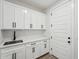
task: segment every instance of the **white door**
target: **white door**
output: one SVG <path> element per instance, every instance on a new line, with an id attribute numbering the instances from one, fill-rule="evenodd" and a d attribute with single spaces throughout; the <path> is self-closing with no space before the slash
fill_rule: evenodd
<path id="1" fill-rule="evenodd" d="M 3 27 L 2 25 L 3 29 L 12 29 L 14 26 L 14 8 L 13 4 L 6 1 L 3 1 L 3 21 L 2 19 L 3 25 L 2 23 Z"/>
<path id="2" fill-rule="evenodd" d="M 52 14 L 50 23 L 53 25 L 51 29 L 52 29 L 52 35 L 53 33 L 52 37 L 51 41 L 52 40 L 51 44 L 52 42 L 52 49 L 53 47 L 52 52 L 52 54 L 56 56 L 57 57 L 59 58 L 57 59 L 72 59 L 72 53 L 71 55 L 72 49 L 71 50 L 72 44 L 72 6 L 71 2 L 68 2 L 66 3 L 52 11 Z"/>
<path id="3" fill-rule="evenodd" d="M 24 22 L 25 18 L 24 20 L 25 14 L 25 8 L 24 8 L 20 6 L 16 5 L 15 8 L 15 17 L 16 29 L 24 29 L 25 27 L 25 20 Z"/>

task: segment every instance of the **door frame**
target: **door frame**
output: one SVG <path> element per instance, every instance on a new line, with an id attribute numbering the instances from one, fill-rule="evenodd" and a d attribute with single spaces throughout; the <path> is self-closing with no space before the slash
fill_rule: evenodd
<path id="1" fill-rule="evenodd" d="M 73 8 L 72 13 L 73 11 L 73 18 L 72 16 L 73 22 L 73 24 L 71 25 L 73 26 L 72 30 L 73 28 L 72 33 L 73 42 L 72 53 L 72 59 L 78 59 L 78 0 L 72 0 L 72 4 Z"/>

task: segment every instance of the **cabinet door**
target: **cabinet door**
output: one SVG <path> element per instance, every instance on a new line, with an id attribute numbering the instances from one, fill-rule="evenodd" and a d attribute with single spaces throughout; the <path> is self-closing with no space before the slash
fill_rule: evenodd
<path id="1" fill-rule="evenodd" d="M 42 41 L 41 44 L 41 55 L 43 55 L 49 52 L 49 40 L 44 40 L 46 41 Z"/>
<path id="2" fill-rule="evenodd" d="M 41 29 L 46 29 L 46 15 L 45 14 L 41 14 L 41 18 L 40 16 L 41 20 L 40 18 L 41 22 Z"/>
<path id="3" fill-rule="evenodd" d="M 25 9 L 23 7 L 16 5 L 15 10 L 15 21 L 16 29 L 24 29 L 25 25 L 24 17 L 25 15 Z"/>
<path id="4" fill-rule="evenodd" d="M 49 51 L 49 40 L 45 40 L 44 43 L 44 53 L 48 53 Z"/>
<path id="5" fill-rule="evenodd" d="M 15 55 L 15 59 L 25 59 L 25 47 L 21 47 L 17 49 L 16 48 Z"/>
<path id="6" fill-rule="evenodd" d="M 6 1 L 3 1 L 3 24 L 2 25 L 3 29 L 12 29 L 14 26 L 14 22 L 13 24 L 14 20 L 14 8 L 13 4 L 10 3 Z"/>
<path id="7" fill-rule="evenodd" d="M 31 44 L 27 44 L 26 47 L 26 59 L 34 59 L 33 54 L 33 48 Z"/>
<path id="8" fill-rule="evenodd" d="M 33 22 L 31 22 L 33 25 L 33 29 L 41 29 L 41 13 L 36 11 L 30 11 L 32 12 L 31 19 L 32 17 L 31 21 Z"/>
<path id="9" fill-rule="evenodd" d="M 12 59 L 12 54 L 10 53 L 5 53 L 1 55 L 1 59 Z"/>
<path id="10" fill-rule="evenodd" d="M 40 51 L 41 49 L 41 55 L 44 55 L 44 42 L 42 41 L 40 45 L 41 46 Z"/>
<path id="11" fill-rule="evenodd" d="M 32 14 L 31 12 L 31 19 L 32 29 L 37 29 L 38 28 L 37 21 L 38 20 L 37 17 L 37 13 L 36 12 L 31 10 Z"/>
<path id="12" fill-rule="evenodd" d="M 31 19 L 31 14 L 30 9 L 25 9 L 25 29 L 30 29 Z"/>
<path id="13" fill-rule="evenodd" d="M 33 46 L 35 47 L 34 58 L 35 59 L 41 56 L 41 45 L 40 47 L 41 42 L 35 42 L 37 43 Z"/>

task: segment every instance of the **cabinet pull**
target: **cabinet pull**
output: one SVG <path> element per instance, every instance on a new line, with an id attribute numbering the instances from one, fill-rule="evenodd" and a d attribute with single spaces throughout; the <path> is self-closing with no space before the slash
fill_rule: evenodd
<path id="1" fill-rule="evenodd" d="M 14 22 L 15 26 L 14 27 L 16 28 L 16 21 L 15 24 Z"/>
<path id="2" fill-rule="evenodd" d="M 16 59 L 16 53 L 13 53 L 12 55 L 12 59 Z"/>
<path id="3" fill-rule="evenodd" d="M 32 50 L 33 54 L 35 51 L 35 47 L 33 47 Z"/>
<path id="4" fill-rule="evenodd" d="M 43 41 L 46 42 L 48 41 Z"/>
<path id="5" fill-rule="evenodd" d="M 41 29 L 42 28 L 45 26 L 41 25 Z"/>
<path id="6" fill-rule="evenodd" d="M 51 38 L 52 40 L 52 35 Z"/>
<path id="7" fill-rule="evenodd" d="M 14 52 L 12 55 L 12 59 L 14 59 Z"/>
<path id="8" fill-rule="evenodd" d="M 30 28 L 34 27 L 32 26 L 34 25 L 30 24 Z"/>
<path id="9" fill-rule="evenodd" d="M 47 46 L 47 44 L 44 44 L 44 48 L 48 47 Z"/>
<path id="10" fill-rule="evenodd" d="M 14 22 L 12 22 L 12 26 L 14 29 Z"/>
<path id="11" fill-rule="evenodd" d="M 13 59 L 16 59 L 16 52 L 15 54 L 15 58 Z"/>
<path id="12" fill-rule="evenodd" d="M 51 25 L 51 29 L 53 27 L 52 23 Z"/>
<path id="13" fill-rule="evenodd" d="M 52 12 L 51 15 L 52 17 Z"/>
<path id="14" fill-rule="evenodd" d="M 33 43 L 30 45 L 35 45 L 37 43 Z"/>

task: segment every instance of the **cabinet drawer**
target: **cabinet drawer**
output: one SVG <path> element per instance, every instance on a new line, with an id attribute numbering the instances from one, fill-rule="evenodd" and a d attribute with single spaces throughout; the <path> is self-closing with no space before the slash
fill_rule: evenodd
<path id="1" fill-rule="evenodd" d="M 24 45 L 20 45 L 18 46 L 14 46 L 1 49 L 1 53 L 5 53 L 13 51 L 14 52 L 18 49 L 24 47 Z"/>

